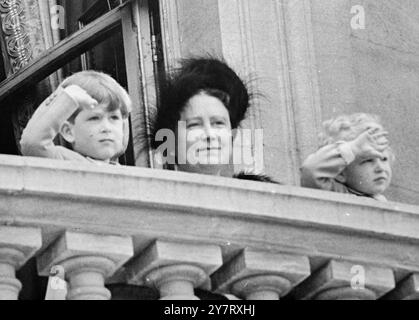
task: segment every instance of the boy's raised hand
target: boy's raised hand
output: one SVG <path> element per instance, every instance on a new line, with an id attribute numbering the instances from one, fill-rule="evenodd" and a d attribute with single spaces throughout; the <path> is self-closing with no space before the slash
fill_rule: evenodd
<path id="1" fill-rule="evenodd" d="M 388 132 L 384 131 L 379 128 L 373 128 L 367 130 L 360 135 L 355 139 L 349 142 L 350 146 L 356 158 L 366 158 L 375 157 L 379 158 L 382 157 L 382 154 L 389 145 L 388 137 Z"/>
<path id="2" fill-rule="evenodd" d="M 84 108 L 90 109 L 95 108 L 98 104 L 98 102 L 94 99 L 82 88 L 77 85 L 70 85 L 64 89 L 68 95 L 70 95 L 71 98 L 78 103 L 79 107 Z"/>

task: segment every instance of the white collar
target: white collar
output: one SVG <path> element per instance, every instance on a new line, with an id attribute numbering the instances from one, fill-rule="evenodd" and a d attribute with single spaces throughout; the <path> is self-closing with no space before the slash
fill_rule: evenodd
<path id="1" fill-rule="evenodd" d="M 121 165 L 118 162 L 114 161 L 110 161 L 109 163 L 104 161 L 95 159 L 88 157 L 86 157 L 86 159 L 93 163 L 97 164 L 98 165 Z"/>

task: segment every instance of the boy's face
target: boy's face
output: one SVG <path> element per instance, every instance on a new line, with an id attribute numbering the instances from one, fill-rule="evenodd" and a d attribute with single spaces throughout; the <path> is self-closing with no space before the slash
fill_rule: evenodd
<path id="1" fill-rule="evenodd" d="M 388 149 L 383 152 L 383 158 L 372 158 L 358 159 L 351 163 L 342 173 L 346 181 L 346 185 L 351 188 L 369 195 L 377 195 L 383 193 L 391 183 L 392 173 L 389 149 Z"/>
<path id="2" fill-rule="evenodd" d="M 121 112 L 119 109 L 112 111 L 107 111 L 107 105 L 102 104 L 92 109 L 84 109 L 75 117 L 74 124 L 70 124 L 70 129 L 73 141 L 69 141 L 73 146 L 74 151 L 91 158 L 108 162 L 118 153 L 123 149 L 123 120 Z"/>

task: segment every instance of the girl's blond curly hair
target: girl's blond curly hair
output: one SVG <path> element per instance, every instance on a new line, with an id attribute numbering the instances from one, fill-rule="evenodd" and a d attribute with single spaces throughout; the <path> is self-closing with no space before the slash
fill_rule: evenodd
<path id="1" fill-rule="evenodd" d="M 382 128 L 382 124 L 380 118 L 376 115 L 364 113 L 357 113 L 349 115 L 342 115 L 332 119 L 323 122 L 323 131 L 320 135 L 321 146 L 323 146 L 334 143 L 338 141 L 350 141 L 358 137 L 362 133 L 373 126 L 377 126 Z"/>

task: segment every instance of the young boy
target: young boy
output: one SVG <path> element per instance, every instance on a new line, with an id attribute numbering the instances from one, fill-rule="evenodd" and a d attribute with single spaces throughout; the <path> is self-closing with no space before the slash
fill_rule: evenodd
<path id="1" fill-rule="evenodd" d="M 64 80 L 58 89 L 40 105 L 28 123 L 22 134 L 20 143 L 23 156 L 31 156 L 99 163 L 100 164 L 116 164 L 117 157 L 123 154 L 127 146 L 129 133 L 128 118 L 131 107 L 131 101 L 127 93 L 113 78 L 106 74 L 94 71 L 81 71 Z M 72 146 L 72 150 L 54 144 L 53 140 L 58 133 Z"/>
<path id="2" fill-rule="evenodd" d="M 362 113 L 358 113 L 347 116 L 343 116 L 327 121 L 323 125 L 325 130 L 323 147 L 306 159 L 301 169 L 301 186 L 320 189 L 369 197 L 386 202 L 386 198 L 382 194 L 390 184 L 392 176 L 392 171 L 391 167 L 394 157 L 389 146 L 387 135 L 376 116 Z"/>

